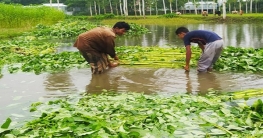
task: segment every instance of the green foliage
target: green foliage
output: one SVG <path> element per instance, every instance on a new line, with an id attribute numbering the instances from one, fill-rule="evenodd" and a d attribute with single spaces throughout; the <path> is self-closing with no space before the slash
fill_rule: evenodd
<path id="1" fill-rule="evenodd" d="M 75 37 L 79 34 L 98 26 L 82 20 L 71 20 L 69 19 L 51 26 L 42 25 L 42 24 L 37 25 L 35 31 L 26 33 L 14 39 L 2 41 L 0 43 L 0 59 L 1 57 L 0 65 L 1 69 L 6 64 L 10 74 L 19 71 L 29 72 L 33 71 L 37 74 L 44 72 L 51 72 L 65 70 L 72 68 L 80 68 L 88 66 L 78 52 L 67 52 L 57 53 L 56 49 L 58 46 L 63 44 L 55 42 L 45 41 L 49 39 L 64 38 L 70 38 Z M 135 67 L 141 66 L 160 68 L 160 67 L 173 68 L 182 68 L 185 63 L 185 48 L 169 48 L 151 47 L 129 46 L 121 46 L 116 48 L 117 53 L 120 59 L 120 64 Z M 216 70 L 223 71 L 246 71 L 259 72 L 263 70 L 263 49 L 243 48 L 238 48 L 229 46 L 224 49 L 220 58 L 214 67 Z M 141 25 L 131 23 L 131 30 L 126 35 L 126 37 L 130 37 L 143 34 L 149 31 Z M 192 47 L 192 54 L 191 67 L 196 67 L 200 54 L 200 49 L 196 47 Z"/>
<path id="2" fill-rule="evenodd" d="M 115 17 L 115 15 L 111 13 L 107 14 L 104 14 L 104 19 L 111 19 Z"/>
<path id="3" fill-rule="evenodd" d="M 65 52 L 57 53 L 56 48 L 62 44 L 45 40 L 51 39 L 62 38 L 70 38 L 75 37 L 79 34 L 98 26 L 90 23 L 83 20 L 77 20 L 77 21 L 69 19 L 63 22 L 60 22 L 52 26 L 48 26 L 40 24 L 36 26 L 35 31 L 25 33 L 19 37 L 17 37 L 12 40 L 5 40 L 0 42 L 0 58 L 2 59 L 0 62 L 0 71 L 4 65 L 8 65 L 8 69 L 10 73 L 14 73 L 18 71 L 29 72 L 34 72 L 37 74 L 44 72 L 53 72 L 70 69 L 71 68 L 82 68 L 88 65 L 78 52 Z M 145 33 L 149 30 L 135 24 L 131 24 L 132 29 L 127 34 L 127 36 L 133 36 Z"/>
<path id="4" fill-rule="evenodd" d="M 218 70 L 223 71 L 229 70 L 234 71 L 247 71 L 258 72 L 263 71 L 263 65 L 262 61 L 263 57 L 263 50 L 262 48 L 258 49 L 248 48 L 243 48 L 227 47 L 223 52 L 219 60 L 216 64 L 215 68 Z"/>
<path id="5" fill-rule="evenodd" d="M 95 27 L 97 26 L 95 25 L 85 21 L 81 21 L 77 20 L 78 21 L 70 20 L 66 20 L 62 22 L 58 22 L 57 24 L 51 26 L 47 26 L 40 24 L 37 25 L 35 30 L 33 32 L 29 32 L 29 34 L 24 34 L 27 35 L 33 35 L 39 39 L 56 38 L 70 38 L 75 37 L 82 33 Z M 34 34 L 31 34 L 32 33 Z"/>
<path id="6" fill-rule="evenodd" d="M 125 35 L 128 36 L 135 36 L 144 34 L 149 33 L 149 30 L 141 25 L 140 25 L 133 23 L 129 23 L 129 24 L 131 28 Z"/>
<path id="7" fill-rule="evenodd" d="M 80 97 L 71 96 L 46 103 L 33 105 L 34 109 L 38 105 L 37 109 L 34 113 L 38 116 L 21 127 L 4 129 L 5 131 L 0 132 L 0 136 L 27 137 L 110 137 L 114 138 L 123 137 L 131 137 L 135 138 L 148 137 L 209 137 L 262 137 L 263 132 L 262 125 L 262 115 L 251 110 L 249 106 L 229 106 L 224 101 L 230 97 L 224 96 L 216 96 L 176 95 L 169 97 L 153 95 L 148 95 L 137 93 L 104 93 L 97 95 L 85 94 Z M 262 101 L 260 105 L 262 106 Z"/>
<path id="8" fill-rule="evenodd" d="M 160 17 L 158 18 L 153 16 L 149 17 L 145 17 L 147 18 L 145 19 L 142 17 L 134 17 L 136 16 L 129 17 L 125 17 L 121 16 L 123 17 L 118 17 L 118 19 L 113 19 L 103 20 L 102 23 L 109 24 L 113 24 L 118 21 L 123 20 L 127 21 L 126 22 L 139 24 L 140 25 L 174 25 L 172 26 L 177 25 L 194 24 L 200 23 L 204 23 L 204 21 L 197 18 L 198 19 L 192 18 L 185 18 L 181 16 L 179 16 L 172 18 L 168 18 Z"/>
<path id="9" fill-rule="evenodd" d="M 24 6 L 16 4 L 6 4 L 0 3 L 0 27 L 3 28 L 17 28 L 22 27 L 33 26 L 40 23 L 43 24 L 50 24 L 64 19 L 65 18 L 65 14 L 61 11 L 57 10 L 57 9 L 44 6 Z"/>
<path id="10" fill-rule="evenodd" d="M 98 20 L 111 19 L 115 18 L 115 15 L 110 13 L 111 14 L 102 14 L 90 17 L 92 19 Z"/>
<path id="11" fill-rule="evenodd" d="M 255 101 L 251 107 L 251 109 L 257 113 L 262 115 L 263 113 L 263 103 L 261 99 L 257 99 L 259 100 Z"/>
<path id="12" fill-rule="evenodd" d="M 169 14 L 164 14 L 163 17 L 168 18 L 173 18 L 177 16 L 175 13 L 167 13 Z"/>

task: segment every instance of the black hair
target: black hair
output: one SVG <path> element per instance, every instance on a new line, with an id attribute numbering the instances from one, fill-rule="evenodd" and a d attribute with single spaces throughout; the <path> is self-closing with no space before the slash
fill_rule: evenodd
<path id="1" fill-rule="evenodd" d="M 175 32 L 176 36 L 177 35 L 183 32 L 184 33 L 188 33 L 190 31 L 185 27 L 181 27 L 177 28 L 177 30 Z"/>
<path id="2" fill-rule="evenodd" d="M 130 30 L 130 25 L 128 23 L 121 21 L 122 22 L 118 22 L 112 27 L 115 28 L 119 28 L 120 29 L 125 28 L 125 30 Z"/>

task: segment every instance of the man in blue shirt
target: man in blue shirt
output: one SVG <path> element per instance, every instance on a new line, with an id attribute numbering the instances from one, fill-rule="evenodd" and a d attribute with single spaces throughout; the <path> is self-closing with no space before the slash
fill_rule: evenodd
<path id="1" fill-rule="evenodd" d="M 210 31 L 202 30 L 198 30 L 190 31 L 185 27 L 179 27 L 175 32 L 178 37 L 184 41 L 185 49 L 186 47 L 186 64 L 184 68 L 187 71 L 189 71 L 189 65 L 191 57 L 191 43 L 197 43 L 201 49 L 202 50 L 202 54 L 198 62 L 198 69 L 196 69 L 200 72 L 203 72 L 212 71 L 213 65 L 218 59 L 220 57 L 223 47 L 223 42 L 222 38 L 215 33 Z"/>

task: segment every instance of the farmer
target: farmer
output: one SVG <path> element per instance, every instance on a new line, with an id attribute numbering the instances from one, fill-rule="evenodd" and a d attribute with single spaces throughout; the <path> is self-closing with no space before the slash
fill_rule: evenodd
<path id="1" fill-rule="evenodd" d="M 202 53 L 198 62 L 198 69 L 196 69 L 200 72 L 203 72 L 212 71 L 213 65 L 218 59 L 221 54 L 223 47 L 223 42 L 222 38 L 215 33 L 210 31 L 203 30 L 199 30 L 189 31 L 187 28 L 183 27 L 179 27 L 175 32 L 178 37 L 184 41 L 185 49 L 186 47 L 186 64 L 184 68 L 187 71 L 189 71 L 189 65 L 191 57 L 191 42 L 193 43 L 197 43 L 201 49 L 202 51 Z"/>
<path id="2" fill-rule="evenodd" d="M 118 66 L 118 62 L 112 62 L 112 64 L 109 60 L 108 55 L 115 60 L 119 60 L 118 56 L 116 55 L 115 48 L 115 41 L 116 35 L 120 36 L 130 29 L 130 25 L 128 23 L 124 22 L 118 22 L 112 27 L 114 28 L 104 27 L 97 27 L 81 34 L 78 37 L 74 45 L 80 52 L 81 54 L 89 64 L 91 68 L 92 73 L 95 74 L 99 74 L 106 70 L 109 67 L 114 67 Z"/>

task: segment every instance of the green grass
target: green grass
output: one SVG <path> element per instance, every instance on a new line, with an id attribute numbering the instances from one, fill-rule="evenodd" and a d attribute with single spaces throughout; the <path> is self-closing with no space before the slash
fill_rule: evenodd
<path id="1" fill-rule="evenodd" d="M 192 14 L 183 14 L 179 16 L 177 16 L 173 18 L 165 18 L 165 17 L 161 15 L 157 15 L 147 16 L 145 18 L 142 16 L 130 16 L 126 17 L 122 16 L 115 16 L 114 18 L 110 19 L 105 19 L 100 22 L 103 24 L 112 25 L 118 21 L 123 20 L 130 23 L 134 23 L 142 25 L 165 25 L 169 26 L 174 25 L 191 24 L 200 23 L 214 22 L 241 23 L 252 23 L 250 22 L 257 23 L 261 23 L 263 20 L 263 14 L 258 14 L 254 13 L 252 14 L 248 13 L 248 14 L 244 13 L 242 16 L 237 14 L 227 14 L 226 19 L 224 21 L 222 16 L 214 16 L 213 14 L 209 14 L 209 16 L 205 17 L 201 16 L 201 14 L 196 14 L 198 15 Z M 0 27 L 1 30 L 0 35 L 0 39 L 14 37 L 20 35 L 22 32 L 31 31 L 34 26 L 35 25 L 29 25 L 24 27 L 20 27 L 8 28 Z M 82 17 L 84 16 L 72 16 L 67 18 L 80 18 L 83 20 L 89 19 L 93 19 L 95 17 L 88 16 Z"/>
<path id="2" fill-rule="evenodd" d="M 209 14 L 209 15 L 204 17 L 200 14 L 183 14 L 179 16 L 175 16 L 174 18 L 166 18 L 162 15 L 155 16 L 157 15 L 142 17 L 144 16 L 129 16 L 127 17 L 119 16 L 112 19 L 105 19 L 101 22 L 104 24 L 113 24 L 118 21 L 123 20 L 129 22 L 146 25 L 151 25 L 155 24 L 162 25 L 172 25 L 191 24 L 198 23 L 217 22 L 236 23 L 251 23 L 251 22 L 255 23 L 259 23 L 263 22 L 263 14 L 252 14 L 248 13 L 250 14 L 245 14 L 241 15 L 237 14 L 227 14 L 225 20 L 223 20 L 223 15 L 219 16 L 214 16 L 213 14 Z M 87 17 L 92 19 L 94 17 Z"/>
<path id="3" fill-rule="evenodd" d="M 0 3 L 0 30 L 1 28 L 0 35 L 0 39 L 2 39 L 14 37 L 19 35 L 24 32 L 29 31 L 31 31 L 36 25 L 41 24 L 48 25 L 56 23 L 59 21 L 64 20 L 65 16 L 66 15 L 62 12 L 54 8 L 47 7 L 41 6 L 28 6 L 26 7 L 22 5 L 16 4 L 8 4 Z"/>
<path id="4" fill-rule="evenodd" d="M 126 22 L 139 24 L 144 25 L 178 25 L 192 23 L 190 24 L 197 23 L 201 23 L 204 21 L 198 20 L 197 20 L 189 18 L 179 18 L 181 17 L 175 18 L 160 18 L 154 17 L 156 18 L 150 17 L 145 19 L 141 18 L 125 19 Z M 113 24 L 117 22 L 118 21 L 120 21 L 120 19 L 109 19 L 107 20 L 103 20 L 102 23 L 105 24 Z"/>
<path id="5" fill-rule="evenodd" d="M 20 35 L 24 32 L 32 31 L 33 29 L 29 27 L 24 27 L 22 28 L 1 28 L 0 37 L 0 39 L 6 39 L 15 37 Z"/>

